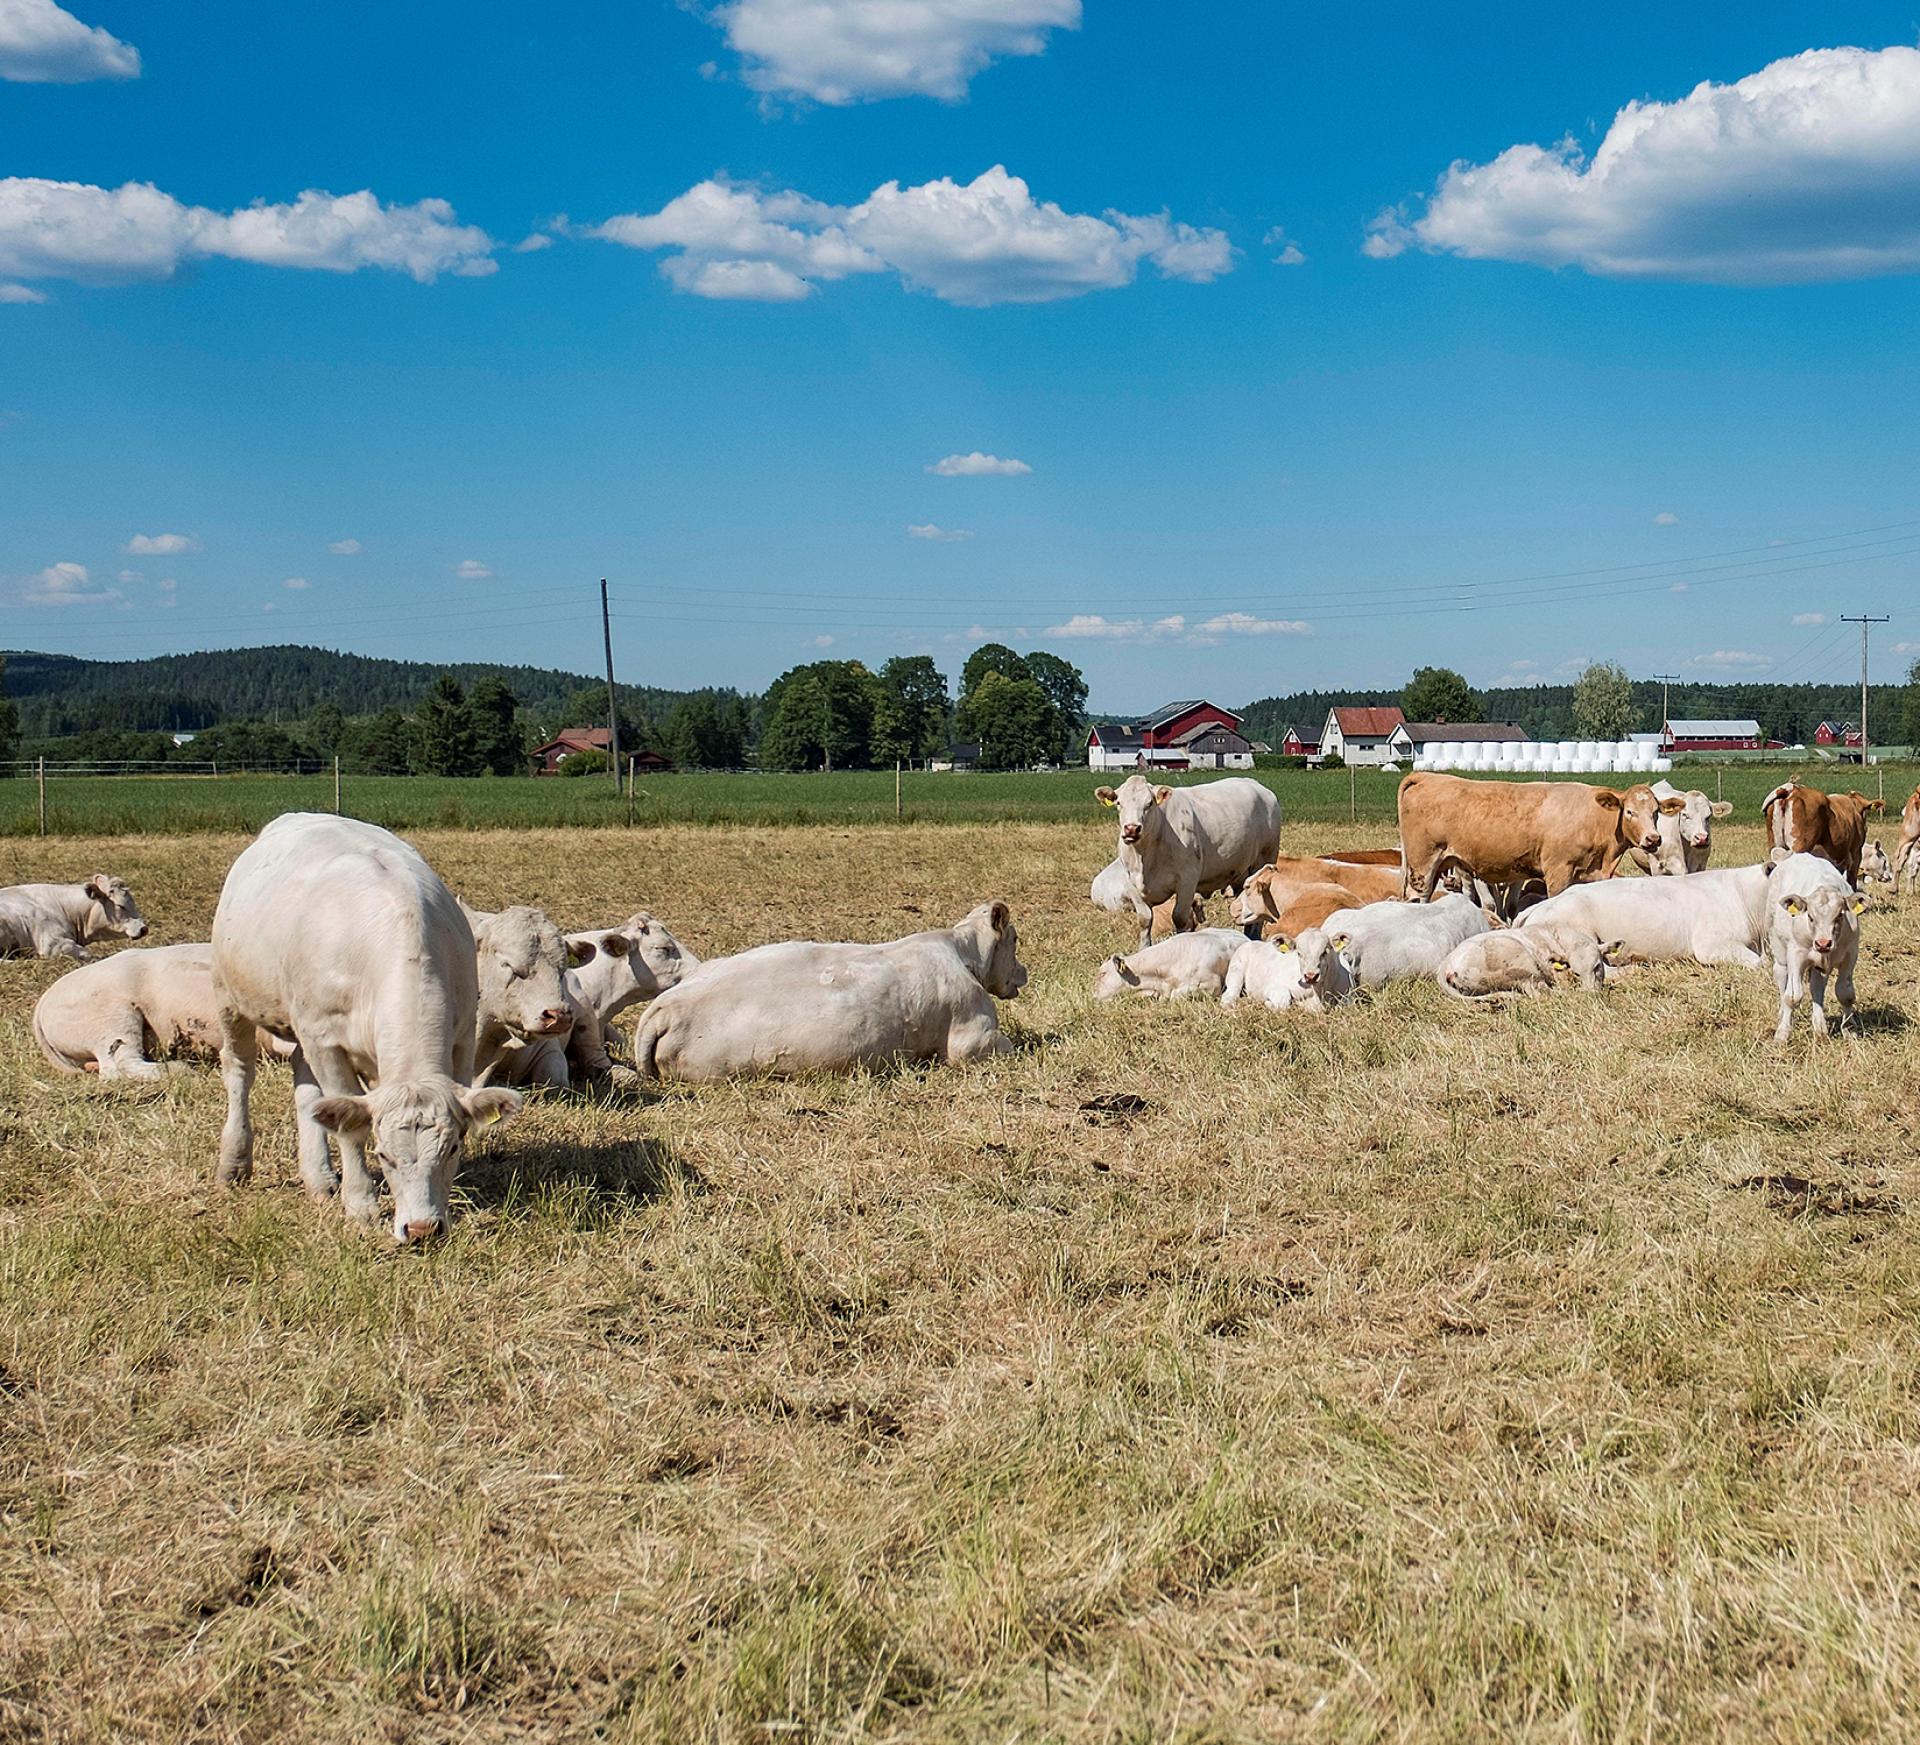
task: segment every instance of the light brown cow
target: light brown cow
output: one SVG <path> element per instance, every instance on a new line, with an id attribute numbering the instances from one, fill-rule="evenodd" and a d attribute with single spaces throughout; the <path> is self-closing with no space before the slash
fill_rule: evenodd
<path id="1" fill-rule="evenodd" d="M 1920 882 L 1920 786 L 1916 789 L 1903 808 L 1901 837 L 1894 856 L 1894 870 L 1903 890 L 1910 890 Z"/>
<path id="2" fill-rule="evenodd" d="M 1646 783 L 1621 791 L 1571 782 L 1477 781 L 1437 772 L 1417 771 L 1406 776 L 1399 787 L 1399 816 L 1406 863 L 1407 894 L 1430 901 L 1449 867 L 1457 865 L 1491 885 L 1539 877 L 1551 897 L 1572 884 L 1613 877 L 1617 863 L 1630 847 L 1656 852 L 1660 843 L 1659 820 L 1663 814 L 1684 811 L 1684 798 L 1660 799 Z"/>
<path id="3" fill-rule="evenodd" d="M 1884 812 L 1884 802 L 1853 792 L 1833 795 L 1800 783 L 1797 777 L 1774 789 L 1763 803 L 1771 848 L 1816 855 L 1838 868 L 1851 884 L 1858 884 L 1869 815 Z"/>
<path id="4" fill-rule="evenodd" d="M 1330 883 L 1319 883 L 1295 890 L 1269 926 L 1259 921 L 1243 929 L 1250 939 L 1262 936 L 1295 938 L 1308 929 L 1318 928 L 1331 915 L 1354 904 L 1354 896 L 1342 886 Z"/>
<path id="5" fill-rule="evenodd" d="M 1278 920 L 1295 900 L 1314 887 L 1334 885 L 1345 892 L 1350 906 L 1401 897 L 1403 880 L 1396 854 L 1392 864 L 1361 864 L 1309 857 L 1280 857 L 1251 876 L 1234 900 L 1233 913 L 1235 923 L 1250 932 Z"/>
<path id="6" fill-rule="evenodd" d="M 1348 865 L 1365 866 L 1401 866 L 1404 860 L 1398 847 L 1390 849 L 1377 849 L 1342 851 L 1328 851 L 1316 858 Z"/>

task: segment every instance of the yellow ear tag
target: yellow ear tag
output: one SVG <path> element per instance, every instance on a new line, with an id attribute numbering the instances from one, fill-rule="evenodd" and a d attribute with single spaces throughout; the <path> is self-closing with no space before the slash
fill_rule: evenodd
<path id="1" fill-rule="evenodd" d="M 1350 936 L 1343 933 L 1332 940 L 1331 944 L 1336 951 L 1344 951 L 1350 943 Z"/>
<path id="2" fill-rule="evenodd" d="M 1863 898 L 1856 898 L 1851 906 L 1852 912 L 1857 915 L 1863 913 L 1867 905 Z"/>
<path id="3" fill-rule="evenodd" d="M 1117 803 L 1115 799 L 1104 796 L 1097 796 L 1104 807 L 1111 809 L 1115 807 Z"/>
<path id="4" fill-rule="evenodd" d="M 1292 943 L 1284 939 L 1276 939 L 1274 943 L 1277 951 L 1288 954 L 1294 950 Z"/>
<path id="5" fill-rule="evenodd" d="M 1569 964 L 1567 960 L 1560 958 L 1554 958 L 1550 960 L 1551 967 L 1561 970 L 1565 970 L 1569 968 Z"/>

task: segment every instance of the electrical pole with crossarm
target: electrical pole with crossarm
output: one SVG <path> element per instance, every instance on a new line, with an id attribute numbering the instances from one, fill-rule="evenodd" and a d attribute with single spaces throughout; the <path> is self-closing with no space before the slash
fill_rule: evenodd
<path id="1" fill-rule="evenodd" d="M 1664 737 L 1670 721 L 1669 687 L 1672 682 L 1679 682 L 1681 675 L 1667 674 L 1655 674 L 1650 676 L 1662 684 L 1662 714 L 1660 727 Z"/>
<path id="2" fill-rule="evenodd" d="M 1872 616 L 1868 615 L 1852 616 L 1842 615 L 1841 623 L 1860 623 L 1862 642 L 1861 664 L 1860 745 L 1860 761 L 1863 769 L 1868 761 L 1869 742 L 1868 731 L 1868 649 L 1869 625 L 1876 623 L 1886 623 L 1890 621 L 1887 615 Z"/>

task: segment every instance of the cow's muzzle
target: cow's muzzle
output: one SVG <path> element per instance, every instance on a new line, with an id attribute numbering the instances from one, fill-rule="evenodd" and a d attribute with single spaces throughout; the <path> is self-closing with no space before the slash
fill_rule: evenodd
<path id="1" fill-rule="evenodd" d="M 1141 834 L 1141 826 L 1137 823 L 1123 823 L 1120 829 L 1120 835 L 1122 840 L 1129 843 L 1137 842 Z"/>
<path id="2" fill-rule="evenodd" d="M 401 1242 L 407 1245 L 415 1245 L 436 1237 L 444 1232 L 445 1222 L 439 1217 L 410 1221 L 402 1227 Z"/>
<path id="3" fill-rule="evenodd" d="M 149 924 L 142 920 L 131 924 L 126 928 L 126 937 L 136 940 L 146 937 L 149 931 Z"/>
<path id="4" fill-rule="evenodd" d="M 555 1036 L 568 1033 L 574 1026 L 574 1017 L 569 1009 L 544 1009 L 540 1016 L 540 1021 L 530 1029 L 530 1034 L 541 1036 Z"/>

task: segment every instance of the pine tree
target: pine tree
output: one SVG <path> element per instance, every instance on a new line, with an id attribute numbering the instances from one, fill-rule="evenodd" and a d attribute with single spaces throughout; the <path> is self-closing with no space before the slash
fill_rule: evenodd
<path id="1" fill-rule="evenodd" d="M 499 677 L 488 676 L 477 680 L 464 705 L 476 772 L 505 776 L 526 773 L 526 738 L 517 718 L 518 704 L 513 694 Z"/>
<path id="2" fill-rule="evenodd" d="M 433 683 L 415 714 L 412 768 L 414 774 L 441 776 L 463 776 L 478 773 L 479 767 L 465 696 L 456 678 L 445 672 Z"/>

